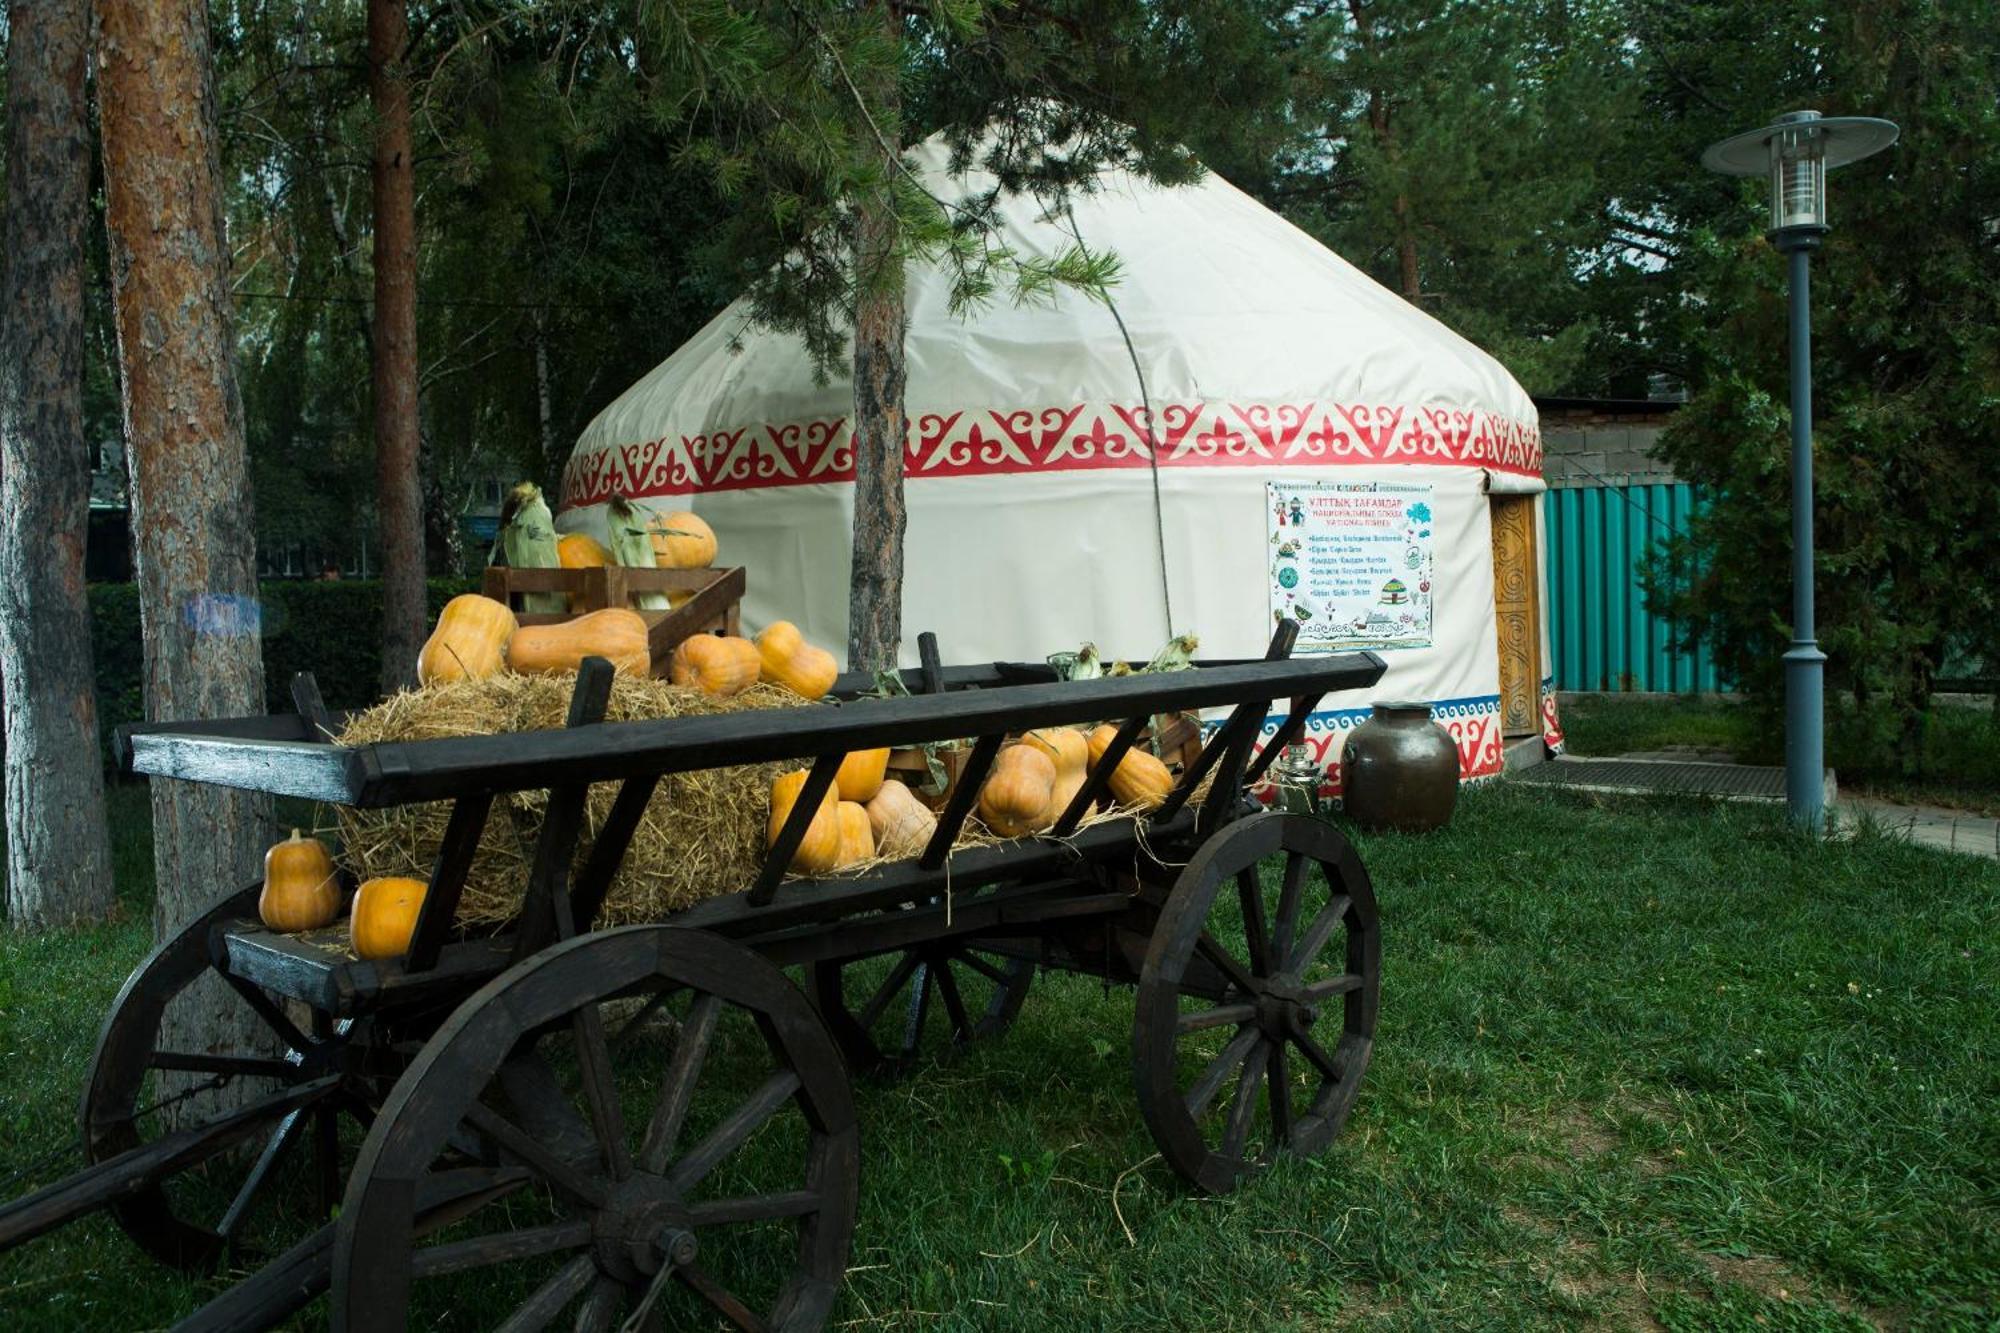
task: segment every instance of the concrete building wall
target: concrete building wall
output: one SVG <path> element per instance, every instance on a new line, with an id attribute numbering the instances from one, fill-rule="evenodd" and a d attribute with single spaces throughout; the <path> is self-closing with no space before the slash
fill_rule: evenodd
<path id="1" fill-rule="evenodd" d="M 1669 466 L 1652 455 L 1659 438 L 1678 403 L 1666 402 L 1599 402 L 1575 400 L 1538 399 L 1544 454 L 1544 477 L 1551 490 L 1581 487 L 1671 484 L 1678 480 Z"/>

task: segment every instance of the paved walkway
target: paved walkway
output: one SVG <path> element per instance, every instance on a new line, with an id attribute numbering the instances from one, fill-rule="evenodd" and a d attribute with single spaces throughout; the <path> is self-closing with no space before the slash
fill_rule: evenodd
<path id="1" fill-rule="evenodd" d="M 1784 801 L 1784 769 L 1731 763 L 1723 752 L 1689 751 L 1646 752 L 1603 758 L 1565 756 L 1510 774 L 1512 781 L 1587 791 L 1622 794 L 1701 794 L 1733 800 L 1777 802 Z M 1831 770 L 1827 776 L 1827 791 L 1835 825 L 1852 827 L 1864 818 L 1917 844 L 1937 849 L 2000 859 L 2000 821 L 1934 806 L 1904 805 L 1867 797 L 1840 797 Z"/>

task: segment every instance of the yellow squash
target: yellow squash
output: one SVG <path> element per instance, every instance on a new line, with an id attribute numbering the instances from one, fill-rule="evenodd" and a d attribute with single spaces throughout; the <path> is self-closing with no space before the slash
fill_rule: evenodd
<path id="1" fill-rule="evenodd" d="M 716 536 L 708 524 L 692 512 L 679 511 L 654 515 L 649 522 L 648 529 L 655 555 L 656 567 L 670 569 L 706 568 L 714 562 L 718 547 Z"/>
<path id="2" fill-rule="evenodd" d="M 789 868 L 810 875 L 826 874 L 837 866 L 841 849 L 841 836 L 837 790 L 830 785 L 819 808 L 812 816 L 806 833 L 792 859 Z M 767 826 L 767 847 L 775 844 L 805 784 L 807 771 L 799 770 L 781 775 L 773 781 L 770 817 Z"/>
<path id="3" fill-rule="evenodd" d="M 330 924 L 337 917 L 342 899 L 331 854 L 319 839 L 305 837 L 295 828 L 288 839 L 273 845 L 266 852 L 264 885 L 257 904 L 261 921 L 271 929 L 288 933 L 317 929 Z"/>
<path id="4" fill-rule="evenodd" d="M 1056 777 L 1055 764 L 1045 752 L 1031 745 L 1015 744 L 1001 750 L 979 796 L 979 813 L 986 825 L 1002 837 L 1017 837 L 1047 827 L 1047 814 Z"/>
<path id="5" fill-rule="evenodd" d="M 1126 752 L 1109 778 L 1109 786 L 1117 805 L 1152 809 L 1164 803 L 1174 784 L 1173 776 L 1165 764 L 1155 756 L 1135 746 Z M 1089 737 L 1089 758 L 1093 771 L 1117 733 L 1117 729 L 1107 724 L 1094 728 Z"/>
<path id="6" fill-rule="evenodd" d="M 433 632 L 419 654 L 418 671 L 419 683 L 425 685 L 464 679 L 477 679 L 496 674 L 505 663 L 506 648 L 519 625 L 514 614 L 504 603 L 475 594 L 463 594 L 450 600 L 442 610 Z"/>
<path id="7" fill-rule="evenodd" d="M 816 700 L 828 693 L 838 675 L 838 668 L 832 654 L 805 641 L 796 626 L 788 621 L 777 621 L 767 628 L 755 639 L 762 665 L 761 679 L 785 686 L 805 699 Z"/>
<path id="8" fill-rule="evenodd" d="M 426 881 L 405 877 L 381 877 L 363 882 L 355 896 L 351 918 L 351 938 L 355 953 L 364 959 L 384 959 L 398 957 L 407 952 L 428 887 Z"/>
<path id="9" fill-rule="evenodd" d="M 568 569 L 600 568 L 612 564 L 610 552 L 593 538 L 584 533 L 570 533 L 558 539 L 557 548 L 560 567 Z"/>
<path id="10" fill-rule="evenodd" d="M 674 649 L 669 661 L 669 678 L 673 684 L 698 688 L 711 695 L 726 698 L 739 694 L 759 681 L 762 663 L 756 644 L 741 637 L 698 634 L 685 639 Z"/>
<path id="11" fill-rule="evenodd" d="M 876 795 L 884 782 L 890 749 L 884 748 L 851 752 L 844 757 L 836 777 L 836 785 L 843 801 L 866 803 Z"/>
<path id="12" fill-rule="evenodd" d="M 837 866 L 843 868 L 859 864 L 873 859 L 875 852 L 871 822 L 866 807 L 856 801 L 838 801 L 837 818 L 839 833 L 839 849 L 837 855 Z"/>
<path id="13" fill-rule="evenodd" d="M 645 677 L 650 671 L 650 649 L 647 625 L 638 613 L 622 608 L 607 608 L 556 624 L 525 626 L 516 630 L 507 651 L 507 665 L 521 674 L 552 674 L 576 671 L 585 657 L 598 656 L 608 659 L 620 674 Z"/>
<path id="14" fill-rule="evenodd" d="M 1081 731 L 1066 727 L 1051 727 L 1031 730 L 1024 734 L 1023 742 L 1047 754 L 1055 765 L 1056 775 L 1046 822 L 1051 826 L 1064 813 L 1087 778 L 1089 759 L 1088 741 Z"/>
<path id="15" fill-rule="evenodd" d="M 918 800 L 900 780 L 885 779 L 872 799 L 865 804 L 878 853 L 890 857 L 906 857 L 918 855 L 928 844 L 937 827 L 936 815 Z"/>

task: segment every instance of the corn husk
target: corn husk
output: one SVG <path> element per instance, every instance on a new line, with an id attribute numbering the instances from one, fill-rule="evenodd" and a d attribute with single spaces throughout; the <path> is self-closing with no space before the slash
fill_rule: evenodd
<path id="1" fill-rule="evenodd" d="M 560 568 L 559 552 L 550 511 L 538 487 L 525 480 L 514 487 L 503 506 L 497 543 L 509 566 L 517 568 Z M 562 593 L 531 593 L 523 595 L 523 610 L 530 613 L 563 614 L 567 609 L 567 600 Z"/>
<path id="2" fill-rule="evenodd" d="M 1181 634 L 1172 639 L 1153 656 L 1145 666 L 1139 669 L 1140 673 L 1163 673 L 1193 669 L 1193 656 L 1199 646 L 1198 637 L 1192 634 Z"/>
<path id="3" fill-rule="evenodd" d="M 1098 650 L 1094 643 L 1086 642 L 1081 646 L 1069 671 L 1068 680 L 1086 680 L 1099 678 L 1104 674 Z"/>
<path id="4" fill-rule="evenodd" d="M 606 513 L 610 539 L 609 547 L 613 561 L 624 568 L 656 568 L 656 555 L 646 525 L 645 516 L 634 509 L 624 497 L 614 495 L 607 505 Z M 643 593 L 634 598 L 640 610 L 665 611 L 670 605 L 668 595 L 660 593 Z"/>

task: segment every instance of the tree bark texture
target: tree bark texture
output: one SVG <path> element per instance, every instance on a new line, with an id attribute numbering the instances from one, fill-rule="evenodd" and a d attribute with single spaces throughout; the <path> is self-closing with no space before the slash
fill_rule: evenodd
<path id="1" fill-rule="evenodd" d="M 415 683 L 416 661 L 426 634 L 425 549 L 419 471 L 418 368 L 416 309 L 416 244 L 410 99 L 405 59 L 408 38 L 405 0 L 368 0 L 368 64 L 374 123 L 372 174 L 373 210 L 374 332 L 371 355 L 383 604 L 382 683 L 385 693 Z"/>
<path id="2" fill-rule="evenodd" d="M 90 170 L 85 74 L 89 44 L 89 0 L 13 0 L 9 7 L 5 220 L 0 242 L 0 667 L 5 679 L 6 916 L 17 927 L 39 928 L 103 917 L 114 904 L 84 573 L 92 454 L 83 427 L 84 261 Z"/>
<path id="3" fill-rule="evenodd" d="M 264 699 L 251 501 L 241 403 L 236 377 L 207 12 L 202 0 L 106 4 L 99 23 L 98 87 L 107 197 L 107 219 L 143 637 L 146 711 L 149 719 L 193 720 L 263 712 Z M 154 779 L 151 784 L 157 881 L 156 933 L 162 937 L 224 894 L 255 880 L 271 832 L 267 799 L 218 787 Z M 213 1007 L 169 1024 L 197 1039 L 217 1035 L 226 1010 Z"/>
<path id="4" fill-rule="evenodd" d="M 855 239 L 855 304 L 852 378 L 854 393 L 853 436 L 855 472 L 850 590 L 849 667 L 860 671 L 894 667 L 898 656 L 906 512 L 904 494 L 906 351 L 905 285 L 898 223 L 888 186 L 896 174 L 901 91 L 891 76 L 872 89 L 872 116 L 885 135 L 882 189 L 863 200 L 858 210 Z M 893 37 L 900 28 L 895 4 L 883 3 L 884 22 Z"/>

